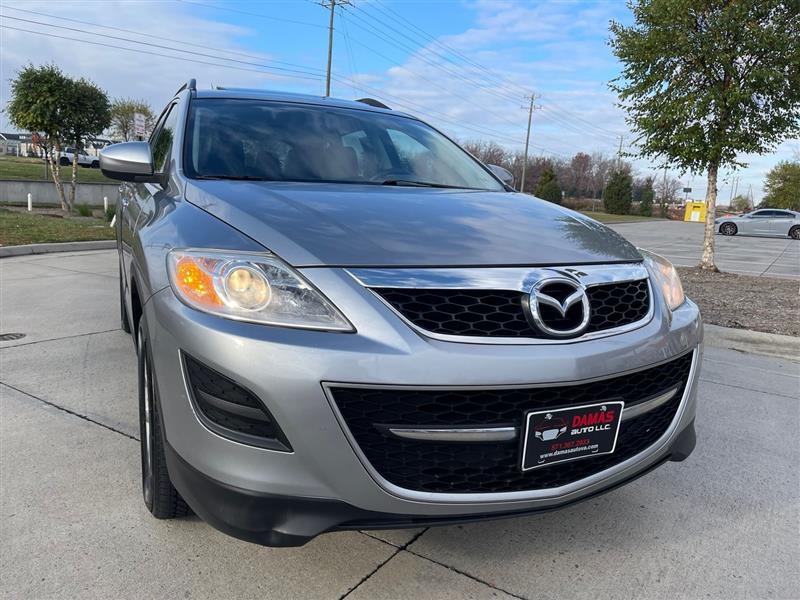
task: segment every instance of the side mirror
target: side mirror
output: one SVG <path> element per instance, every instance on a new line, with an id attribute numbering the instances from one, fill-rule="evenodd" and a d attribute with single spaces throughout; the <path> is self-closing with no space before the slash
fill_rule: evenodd
<path id="1" fill-rule="evenodd" d="M 499 165 L 487 165 L 488 169 L 496 176 L 506 185 L 513 188 L 514 181 L 514 177 L 512 173 L 506 169 L 500 166 Z"/>
<path id="2" fill-rule="evenodd" d="M 152 153 L 148 142 L 139 141 L 114 144 L 101 150 L 99 161 L 101 170 L 104 175 L 110 178 L 125 181 L 142 182 L 155 181 Z"/>

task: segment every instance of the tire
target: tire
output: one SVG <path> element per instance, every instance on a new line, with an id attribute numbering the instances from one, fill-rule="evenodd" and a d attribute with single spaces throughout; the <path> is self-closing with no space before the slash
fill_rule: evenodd
<path id="1" fill-rule="evenodd" d="M 99 161 L 95 161 L 91 163 L 90 168 L 96 169 L 99 168 Z"/>
<path id="2" fill-rule="evenodd" d="M 152 357 L 144 315 L 140 319 L 138 334 L 138 362 L 140 433 L 142 472 L 142 488 L 145 505 L 156 519 L 168 519 L 190 515 L 191 510 L 172 484 L 167 469 L 159 401 L 152 368 Z"/>
<path id="3" fill-rule="evenodd" d="M 126 308 L 124 293 L 123 279 L 121 265 L 119 268 L 119 290 L 120 312 L 121 329 L 126 333 L 130 334 L 132 331 Z"/>
<path id="4" fill-rule="evenodd" d="M 788 234 L 791 238 L 796 240 L 800 240 L 800 225 L 795 225 L 790 229 Z"/>
<path id="5" fill-rule="evenodd" d="M 731 236 L 735 235 L 738 231 L 737 227 L 734 223 L 726 222 L 720 225 L 719 230 L 721 234 L 727 236 Z"/>
<path id="6" fill-rule="evenodd" d="M 71 164 L 68 158 L 64 157 L 59 158 L 59 162 L 60 166 L 68 166 Z"/>

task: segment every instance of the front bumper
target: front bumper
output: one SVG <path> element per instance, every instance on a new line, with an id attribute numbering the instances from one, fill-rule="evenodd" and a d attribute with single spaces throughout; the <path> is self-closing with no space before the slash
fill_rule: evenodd
<path id="1" fill-rule="evenodd" d="M 577 344 L 513 346 L 451 343 L 426 338 L 412 331 L 382 303 L 339 269 L 309 269 L 304 273 L 353 321 L 358 334 L 340 334 L 274 328 L 225 320 L 191 310 L 179 302 L 168 288 L 156 293 L 144 307 L 150 329 L 166 437 L 170 450 L 169 470 L 177 488 L 199 515 L 215 526 L 238 537 L 272 545 L 298 544 L 318 533 L 337 527 L 394 527 L 507 516 L 550 509 L 578 501 L 623 484 L 667 460 L 687 457 L 693 445 L 696 386 L 703 331 L 696 306 L 689 301 L 671 315 L 657 302 L 653 319 L 642 328 L 615 336 Z M 398 488 L 381 479 L 357 454 L 322 388 L 325 383 L 364 383 L 378 386 L 401 385 L 434 386 L 505 386 L 588 381 L 646 368 L 690 351 L 696 354 L 678 414 L 667 433 L 643 453 L 591 477 L 558 488 L 490 494 L 429 493 Z M 180 362 L 182 350 L 252 391 L 263 401 L 289 440 L 294 452 L 279 452 L 237 443 L 208 430 L 194 414 Z"/>
<path id="2" fill-rule="evenodd" d="M 694 421 L 676 436 L 669 453 L 658 461 L 624 479 L 592 493 L 561 504 L 548 507 L 478 514 L 439 516 L 393 514 L 370 511 L 336 500 L 280 496 L 240 489 L 212 479 L 191 466 L 167 444 L 167 464 L 172 481 L 196 513 L 208 523 L 227 534 L 246 541 L 273 547 L 301 546 L 322 533 L 335 530 L 416 528 L 510 518 L 554 510 L 601 495 L 636 479 L 669 460 L 682 461 L 690 455 L 696 444 Z"/>

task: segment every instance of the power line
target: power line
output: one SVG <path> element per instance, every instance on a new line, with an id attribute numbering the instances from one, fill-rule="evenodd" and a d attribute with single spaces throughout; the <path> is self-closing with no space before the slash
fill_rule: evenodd
<path id="1" fill-rule="evenodd" d="M 133 52 L 188 62 L 258 73 L 268 74 L 270 69 L 278 69 L 270 65 L 205 54 L 183 49 L 100 33 L 26 19 L 6 16 L 11 19 L 84 34 L 95 35 L 110 39 L 182 53 L 238 63 L 259 68 L 248 68 L 189 58 L 167 54 L 72 37 L 62 36 L 45 32 L 19 28 L 6 25 L 0 25 L 3 28 L 52 38 Z M 343 83 L 357 89 L 389 98 L 391 102 L 400 106 L 410 106 L 412 111 L 456 126 L 460 128 L 518 144 L 522 143 L 520 139 L 513 138 L 507 134 L 490 128 L 469 125 L 410 101 L 390 95 L 383 91 L 374 89 L 349 79 L 339 77 L 332 74 L 332 79 Z M 319 74 L 308 71 L 290 70 L 294 73 L 300 73 L 304 76 L 294 74 L 280 73 L 281 76 L 315 81 L 322 79 Z M 563 156 L 539 145 L 532 145 L 541 151 L 558 156 Z"/>
<path id="2" fill-rule="evenodd" d="M 382 0 L 378 0 L 372 6 L 379 9 L 385 14 L 391 13 L 396 17 L 408 24 L 412 28 L 420 32 L 423 38 L 426 38 L 432 42 L 459 57 L 466 62 L 485 72 L 494 79 L 516 88 L 520 93 L 527 94 L 528 91 L 514 82 L 497 74 L 486 67 L 475 61 L 471 58 L 439 40 L 395 11 Z"/>
<path id="3" fill-rule="evenodd" d="M 145 50 L 138 48 L 130 48 L 116 45 L 54 34 L 45 32 L 19 28 L 3 24 L 0 24 L 0 28 L 9 30 L 18 31 L 27 34 L 31 34 L 74 42 L 89 44 L 119 50 L 123 50 L 137 53 L 206 65 L 264 74 L 271 74 L 263 69 L 255 69 L 211 62 L 154 52 Z M 308 77 L 304 77 L 296 75 L 280 74 L 285 77 L 318 81 L 322 78 L 320 76 Z M 184 50 L 177 50 L 183 52 L 188 52 Z"/>
<path id="4" fill-rule="evenodd" d="M 485 73 L 484 80 L 489 78 L 503 85 L 512 86 L 524 94 L 529 93 L 525 89 L 509 79 L 497 74 L 464 54 L 441 42 L 425 31 L 392 9 L 382 0 L 379 0 L 371 5 L 381 11 L 388 16 L 387 11 L 391 12 L 395 17 L 400 19 L 419 32 L 433 43 L 458 56 L 465 62 L 477 68 Z M 565 109 L 560 109 L 569 118 L 582 122 L 586 126 L 616 137 L 616 133 L 600 127 Z M 558 114 L 556 110 L 546 105 L 545 109 L 550 111 L 553 114 Z M 440 56 L 456 64 L 445 55 L 437 53 Z"/>
<path id="5" fill-rule="evenodd" d="M 144 37 L 181 44 L 189 46 L 241 56 L 262 61 L 263 57 L 238 51 L 228 49 L 211 47 L 205 44 L 198 44 L 180 39 L 164 37 L 124 28 L 55 15 L 9 6 L 4 6 L 4 8 L 29 14 L 101 28 L 137 35 Z M 302 65 L 271 59 L 270 62 L 291 67 L 306 68 L 312 68 Z M 3 18 L 14 18 L 5 14 Z"/>
<path id="6" fill-rule="evenodd" d="M 233 8 L 226 6 L 225 7 L 203 2 L 195 2 L 191 0 L 176 0 L 180 2 L 205 8 L 211 8 L 219 10 L 223 10 L 249 16 L 254 16 L 275 21 L 284 22 L 322 29 L 326 28 L 325 26 L 314 23 L 260 14 Z"/>
<path id="7" fill-rule="evenodd" d="M 494 116 L 508 124 L 518 127 L 518 123 L 512 121 L 506 117 L 494 112 L 488 110 L 466 97 L 446 88 L 437 82 L 398 63 L 389 57 L 377 50 L 355 39 L 351 42 L 370 51 L 375 55 L 385 59 L 391 64 L 427 82 L 437 89 L 441 90 L 450 96 L 457 97 L 489 114 Z"/>
<path id="8" fill-rule="evenodd" d="M 384 28 L 401 36 L 424 51 L 426 51 L 452 64 L 457 67 L 463 68 L 463 65 L 453 60 L 445 54 L 434 50 L 425 46 L 390 24 L 386 23 L 375 15 L 366 11 L 361 11 L 362 14 L 376 22 Z M 528 95 L 531 91 L 520 88 L 523 91 L 519 92 L 504 89 L 504 84 L 498 85 L 496 76 L 495 81 L 487 80 L 484 74 L 481 79 L 475 80 L 483 86 L 487 85 L 494 89 L 504 93 L 509 96 L 513 97 L 514 101 L 518 103 L 520 95 Z M 480 67 L 483 71 L 489 71 L 487 69 Z M 478 64 L 473 62 L 472 64 Z"/>
<path id="9" fill-rule="evenodd" d="M 479 87 L 488 93 L 500 99 L 511 102 L 517 103 L 521 100 L 520 96 L 503 93 L 495 89 L 486 87 L 465 75 L 433 61 L 423 54 L 418 53 L 416 49 L 386 35 L 364 19 L 355 11 L 348 11 L 356 20 L 354 24 L 371 35 L 375 36 L 386 43 L 405 51 L 412 53 L 414 57 L 435 69 L 438 70 L 473 86 Z"/>
<path id="10" fill-rule="evenodd" d="M 275 66 L 267 64 L 261 64 L 230 58 L 215 56 L 215 55 L 157 44 L 116 36 L 69 27 L 62 25 L 56 25 L 39 21 L 4 15 L 3 18 L 18 21 L 90 35 L 96 35 L 111 39 L 167 50 L 181 52 L 193 55 L 219 60 L 223 60 L 242 64 L 258 66 L 265 69 L 293 73 L 308 75 L 315 75 L 308 71 Z"/>
<path id="11" fill-rule="evenodd" d="M 59 35 L 52 33 L 21 28 L 0 24 L 0 28 L 62 40 L 93 45 L 164 58 L 243 71 L 265 74 L 269 74 L 265 67 L 254 63 L 245 63 L 262 67 L 260 68 L 248 68 L 189 58 L 145 50 L 140 48 L 133 48 L 89 40 Z M 461 128 L 477 132 L 483 135 L 490 135 L 498 139 L 519 143 L 521 141 L 509 137 L 505 134 L 487 129 L 470 126 L 439 115 L 409 101 L 405 101 L 347 79 L 332 75 L 332 79 L 358 89 L 390 98 L 392 102 L 400 106 L 412 106 L 411 110 L 425 116 L 430 116 L 437 120 L 443 121 Z M 295 75 L 281 74 L 282 76 L 318 81 L 322 78 L 318 76 L 303 77 Z M 196 54 L 187 50 L 172 48 L 173 51 Z M 118 39 L 113 36 L 104 36 L 110 39 Z M 93 34 L 92 32 L 80 31 L 84 33 Z M 550 152 L 546 149 L 541 148 L 544 152 Z M 233 60 L 231 59 L 221 58 L 221 60 Z M 53 27 L 60 27 L 55 25 L 49 25 Z"/>

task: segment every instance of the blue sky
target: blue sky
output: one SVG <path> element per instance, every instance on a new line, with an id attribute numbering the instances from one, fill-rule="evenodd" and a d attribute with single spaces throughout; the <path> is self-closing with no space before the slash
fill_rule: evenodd
<path id="1" fill-rule="evenodd" d="M 615 153 L 622 135 L 624 149 L 633 150 L 634 139 L 607 85 L 620 68 L 607 45 L 609 20 L 630 21 L 630 14 L 622 0 L 476 1 L 351 0 L 351 5 L 337 11 L 335 27 L 333 96 L 347 97 L 378 96 L 389 105 L 416 114 L 459 139 L 490 139 L 510 148 L 520 148 L 525 140 L 525 94 L 539 94 L 532 130 L 532 153 L 568 157 L 579 151 Z M 266 1 L 180 0 L 158 1 L 90 0 L 51 2 L 1 0 L 0 11 L 4 28 L 0 31 L 0 91 L 4 103 L 8 97 L 8 80 L 22 64 L 55 61 L 70 75 L 89 77 L 114 96 L 142 97 L 159 110 L 184 79 L 196 77 L 201 87 L 213 84 L 263 87 L 322 94 L 326 55 L 328 11 L 311 0 Z M 800 142 L 788 141 L 774 155 L 750 158 L 751 166 L 740 174 L 739 192 L 752 187 L 756 199 L 760 198 L 763 175 L 773 164 L 798 152 Z M 705 192 L 704 177 L 671 173 L 693 187 L 698 198 Z M 645 161 L 635 161 L 638 175 L 650 174 L 652 165 Z M 731 188 L 723 181 L 719 197 L 726 202 Z M 0 129 L 9 129 L 6 119 L 0 114 Z"/>

